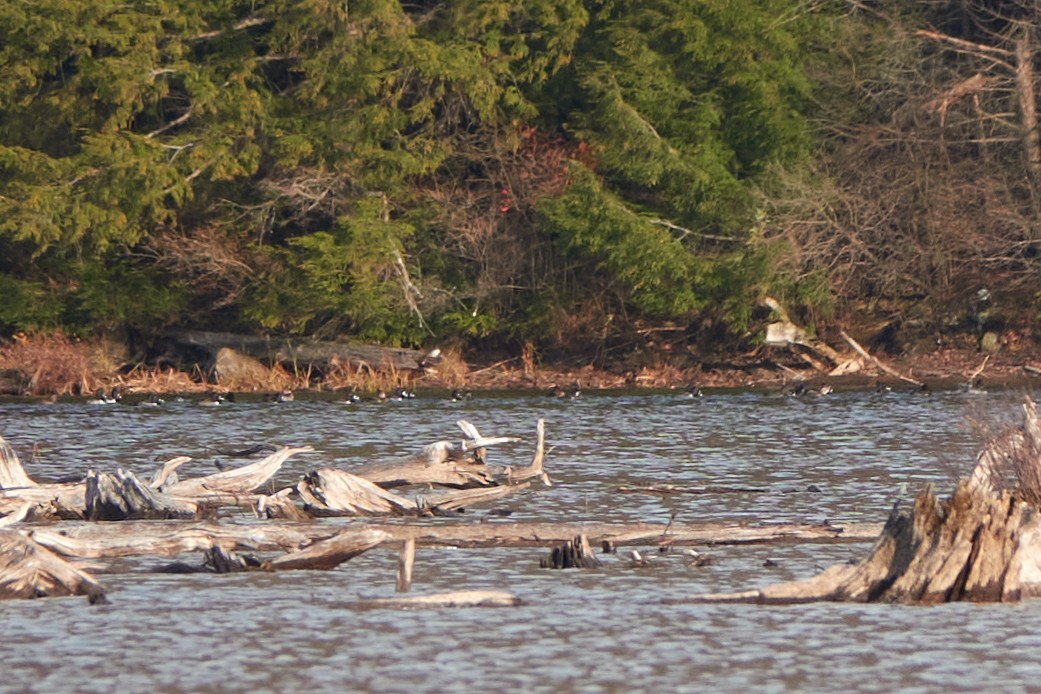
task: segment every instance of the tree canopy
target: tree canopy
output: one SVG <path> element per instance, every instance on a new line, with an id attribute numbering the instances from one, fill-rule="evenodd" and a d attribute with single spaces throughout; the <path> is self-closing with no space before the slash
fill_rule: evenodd
<path id="1" fill-rule="evenodd" d="M 857 138 L 898 110 L 849 74 L 899 93 L 899 75 L 957 76 L 994 68 L 994 50 L 1013 56 L 1026 19 L 979 6 L 975 24 L 955 22 L 953 11 L 796 0 L 450 0 L 402 3 L 389 0 L 152 0 L 144 2 L 39 0 L 0 5 L 0 311 L 0 330 L 149 331 L 191 326 L 333 336 L 417 345 L 431 338 L 566 343 L 645 321 L 690 322 L 705 316 L 740 329 L 760 292 L 807 291 L 828 282 L 839 296 L 850 278 L 838 272 L 856 244 L 844 242 L 836 211 L 851 212 L 849 189 L 885 178 Z M 923 205 L 908 197 L 897 235 L 873 237 L 866 246 L 877 255 L 923 216 Z M 944 140 L 951 172 L 966 155 L 967 127 L 995 121 L 965 116 L 958 146 Z M 895 292 L 871 272 L 858 274 L 859 294 Z M 957 39 L 990 46 L 974 65 Z M 1036 219 L 1021 191 L 1009 193 L 1020 215 Z M 851 146 L 860 158 L 853 170 L 841 168 Z M 954 99 L 944 114 L 960 114 L 967 101 Z M 997 170 L 1008 151 L 989 146 Z M 1009 103 L 980 105 L 1007 115 Z M 929 27 L 947 39 L 922 38 Z"/>

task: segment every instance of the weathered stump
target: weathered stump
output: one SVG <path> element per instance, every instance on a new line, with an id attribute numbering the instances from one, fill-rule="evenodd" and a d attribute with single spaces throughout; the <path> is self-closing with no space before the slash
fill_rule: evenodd
<path id="1" fill-rule="evenodd" d="M 581 534 L 559 546 L 553 548 L 548 556 L 543 558 L 540 562 L 540 568 L 562 569 L 573 568 L 598 568 L 601 564 L 592 551 L 587 535 Z"/>
<path id="2" fill-rule="evenodd" d="M 198 508 L 194 502 L 171 498 L 140 482 L 133 473 L 119 469 L 116 474 L 88 472 L 85 491 L 86 519 L 94 521 L 114 521 L 156 519 L 188 519 L 196 516 Z"/>

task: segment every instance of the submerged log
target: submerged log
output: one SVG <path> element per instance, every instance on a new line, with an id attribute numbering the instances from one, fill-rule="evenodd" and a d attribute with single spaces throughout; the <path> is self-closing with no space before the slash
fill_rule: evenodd
<path id="1" fill-rule="evenodd" d="M 442 608 L 471 607 L 511 607 L 520 605 L 521 601 L 518 597 L 511 593 L 503 591 L 482 591 L 472 590 L 410 597 L 362 600 L 355 604 L 356 607 L 366 609 L 419 609 Z"/>
<path id="2" fill-rule="evenodd" d="M 0 530 L 0 599 L 27 598 L 80 595 L 87 595 L 92 602 L 104 601 L 104 589 L 92 576 L 34 541 L 31 537 L 14 530 Z"/>

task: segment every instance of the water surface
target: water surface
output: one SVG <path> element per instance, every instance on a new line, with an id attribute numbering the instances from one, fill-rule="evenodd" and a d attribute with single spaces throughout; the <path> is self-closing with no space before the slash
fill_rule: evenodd
<path id="1" fill-rule="evenodd" d="M 389 548 L 373 551 L 330 572 L 177 576 L 147 573 L 155 561 L 130 562 L 125 573 L 102 576 L 112 604 L 90 608 L 82 598 L 0 602 L 4 627 L 2 691 L 251 691 L 691 691 L 1030 691 L 1041 677 L 1041 634 L 1028 626 L 1041 616 L 1041 602 L 991 606 L 949 605 L 929 608 L 871 605 L 818 605 L 791 607 L 663 605 L 660 599 L 710 591 L 733 591 L 812 575 L 832 563 L 858 559 L 870 549 L 863 544 L 802 544 L 786 546 L 712 547 L 717 563 L 693 568 L 681 553 L 654 556 L 650 567 L 633 569 L 623 556 L 605 556 L 602 570 L 552 571 L 537 568 L 544 549 L 418 549 L 414 593 L 475 589 L 510 589 L 525 602 L 518 609 L 458 609 L 408 612 L 354 609 L 357 598 L 393 596 L 397 552 Z M 970 466 L 977 445 L 966 418 L 986 423 L 1015 416 L 1022 393 L 913 395 L 849 392 L 803 400 L 758 393 L 717 392 L 692 400 L 673 393 L 585 394 L 575 401 L 511 394 L 483 394 L 459 404 L 432 393 L 401 403 L 347 405 L 325 397 L 280 404 L 246 400 L 219 409 L 172 402 L 161 408 L 0 402 L 0 433 L 19 450 L 32 477 L 55 479 L 87 469 L 127 468 L 146 476 L 172 455 L 192 455 L 181 476 L 212 473 L 217 450 L 266 443 L 315 446 L 316 452 L 291 458 L 277 480 L 287 484 L 317 466 L 344 467 L 410 453 L 424 443 L 461 436 L 453 422 L 465 417 L 487 434 L 521 436 L 525 442 L 492 452 L 492 462 L 527 464 L 537 418 L 545 418 L 549 448 L 546 464 L 555 486 L 508 497 L 494 507 L 512 520 L 609 521 L 717 521 L 735 523 L 881 522 L 895 503 L 931 483 L 945 493 Z M 619 492 L 619 488 L 662 484 L 764 488 L 767 493 L 657 496 Z M 500 523 L 500 517 L 478 509 L 463 516 L 475 522 Z"/>

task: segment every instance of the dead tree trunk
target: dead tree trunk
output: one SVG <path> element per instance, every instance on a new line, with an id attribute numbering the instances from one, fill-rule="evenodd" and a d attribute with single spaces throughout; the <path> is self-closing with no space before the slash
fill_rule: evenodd
<path id="1" fill-rule="evenodd" d="M 869 557 L 857 566 L 837 565 L 808 580 L 782 584 L 742 593 L 705 595 L 681 602 L 728 602 L 789 603 L 829 601 L 932 603 L 954 601 L 1012 601 L 1041 595 L 1041 425 L 1036 406 L 1029 398 L 1024 407 L 1024 426 L 1000 435 L 980 454 L 972 477 L 959 483 L 951 499 L 941 503 L 930 488 L 918 495 L 911 513 L 893 512 Z"/>

